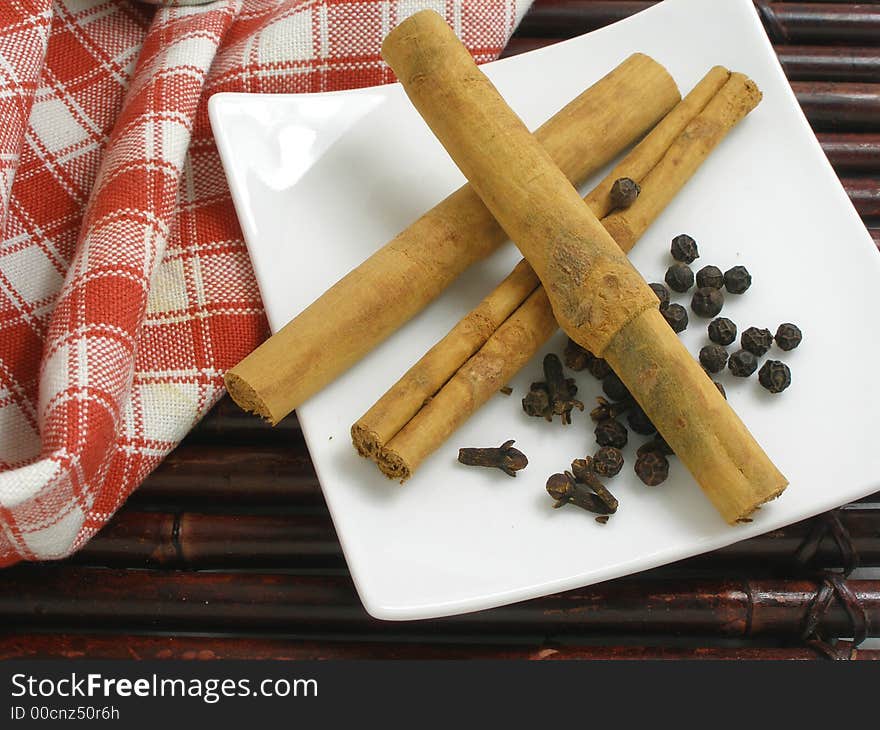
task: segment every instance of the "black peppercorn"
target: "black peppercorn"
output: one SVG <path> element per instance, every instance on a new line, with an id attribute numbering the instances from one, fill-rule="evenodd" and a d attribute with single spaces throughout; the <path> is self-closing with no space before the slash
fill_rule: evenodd
<path id="1" fill-rule="evenodd" d="M 702 347 L 699 353 L 699 360 L 704 369 L 710 373 L 717 373 L 722 371 L 727 364 L 728 354 L 725 348 L 719 345 L 712 344 Z"/>
<path id="2" fill-rule="evenodd" d="M 687 312 L 684 307 L 676 303 L 672 303 L 660 311 L 675 333 L 682 333 L 688 326 L 688 317 Z"/>
<path id="3" fill-rule="evenodd" d="M 668 289 L 665 285 L 658 283 L 651 283 L 649 285 L 656 295 L 660 302 L 660 308 L 661 310 L 668 306 L 670 297 Z"/>
<path id="4" fill-rule="evenodd" d="M 575 371 L 581 371 L 589 367 L 591 362 L 596 358 L 593 354 L 579 345 L 570 338 L 565 346 L 564 355 L 564 360 L 567 367 Z"/>
<path id="5" fill-rule="evenodd" d="M 694 239 L 690 236 L 686 234 L 681 234 L 672 239 L 671 246 L 671 254 L 675 260 L 689 264 L 699 257 L 698 248 Z"/>
<path id="6" fill-rule="evenodd" d="M 627 414 L 627 420 L 630 427 L 633 431 L 642 435 L 651 435 L 656 432 L 656 428 L 645 413 L 639 406 L 634 404 Z"/>
<path id="7" fill-rule="evenodd" d="M 789 351 L 797 347 L 800 343 L 802 339 L 802 335 L 801 331 L 796 325 L 789 323 L 782 323 L 778 328 L 776 332 L 775 339 L 777 346 L 784 351 Z"/>
<path id="8" fill-rule="evenodd" d="M 762 386 L 772 393 L 778 393 L 788 388 L 791 383 L 791 373 L 789 367 L 781 361 L 775 360 L 768 360 L 761 368 L 758 374 L 759 381 Z"/>
<path id="9" fill-rule="evenodd" d="M 745 267 L 739 265 L 733 267 L 724 273 L 724 280 L 727 291 L 734 294 L 742 294 L 751 286 L 752 280 L 751 276 Z"/>
<path id="10" fill-rule="evenodd" d="M 685 263 L 677 262 L 669 267 L 665 275 L 665 283 L 673 290 L 682 294 L 687 291 L 694 285 L 694 274 L 690 267 Z"/>
<path id="11" fill-rule="evenodd" d="M 723 286 L 724 282 L 723 273 L 718 267 L 711 265 L 707 265 L 699 270 L 696 275 L 696 283 L 698 287 L 707 287 L 719 289 Z"/>
<path id="12" fill-rule="evenodd" d="M 754 373 L 757 368 L 757 359 L 754 354 L 746 350 L 739 350 L 730 356 L 728 362 L 728 368 L 734 376 L 741 377 L 747 377 Z"/>
<path id="13" fill-rule="evenodd" d="M 737 327 L 730 319 L 723 317 L 719 317 L 708 324 L 708 335 L 710 340 L 715 343 L 721 345 L 729 345 L 735 341 L 737 332 Z"/>
<path id="14" fill-rule="evenodd" d="M 658 433 L 653 439 L 646 442 L 637 450 L 637 456 L 641 456 L 649 452 L 656 452 L 668 456 L 674 454 L 673 450 L 661 436 Z"/>
<path id="15" fill-rule="evenodd" d="M 726 391 L 721 383 L 717 381 L 713 381 L 714 384 L 726 401 L 727 398 Z"/>
<path id="16" fill-rule="evenodd" d="M 724 299 L 723 294 L 720 289 L 709 287 L 700 287 L 694 292 L 691 303 L 691 307 L 696 315 L 706 318 L 714 317 L 722 310 L 724 303 Z"/>
<path id="17" fill-rule="evenodd" d="M 614 372 L 610 372 L 602 381 L 602 389 L 605 394 L 614 401 L 627 401 L 632 398 L 627 388 Z"/>
<path id="18" fill-rule="evenodd" d="M 646 451 L 637 458 L 634 468 L 635 472 L 639 477 L 643 483 L 649 486 L 655 486 L 660 484 L 668 478 L 669 462 L 665 455 L 656 451 Z"/>
<path id="19" fill-rule="evenodd" d="M 617 448 L 609 446 L 604 446 L 597 450 L 592 459 L 592 469 L 598 475 L 608 478 L 616 476 L 621 470 L 624 463 L 624 459 L 621 451 Z"/>
<path id="20" fill-rule="evenodd" d="M 594 359 L 588 364 L 587 369 L 596 379 L 601 380 L 605 378 L 611 371 L 611 369 L 606 360 L 594 356 Z"/>
<path id="21" fill-rule="evenodd" d="M 764 355 L 770 348 L 773 341 L 773 337 L 769 330 L 755 327 L 749 327 L 742 333 L 740 341 L 742 348 L 759 357 Z"/>
<path id="22" fill-rule="evenodd" d="M 626 445 L 628 438 L 628 433 L 626 428 L 618 421 L 614 419 L 607 419 L 599 423 L 596 427 L 594 432 L 597 443 L 601 446 L 611 446 L 617 448 L 622 448 Z"/>
<path id="23" fill-rule="evenodd" d="M 637 198 L 641 190 L 639 184 L 630 178 L 627 177 L 617 178 L 613 184 L 610 193 L 610 200 L 613 208 L 626 208 L 632 205 Z"/>
<path id="24" fill-rule="evenodd" d="M 598 395 L 597 400 L 598 405 L 590 412 L 591 419 L 596 422 L 600 422 L 609 418 L 616 418 L 625 413 L 632 407 L 632 401 L 616 402 L 610 402 Z"/>

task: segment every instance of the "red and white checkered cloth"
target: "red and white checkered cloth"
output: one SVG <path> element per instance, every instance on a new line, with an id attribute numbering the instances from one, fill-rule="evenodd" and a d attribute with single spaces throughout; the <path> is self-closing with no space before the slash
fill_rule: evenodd
<path id="1" fill-rule="evenodd" d="M 394 78 L 378 56 L 381 39 L 402 18 L 427 6 L 442 12 L 480 62 L 497 56 L 529 0 L 362 0 L 223 0 L 191 7 L 163 7 L 130 0 L 1 0 L 0 5 L 0 465 L 0 565 L 63 557 L 82 546 L 223 393 L 222 374 L 264 338 L 266 327 L 258 292 L 207 119 L 206 99 L 216 91 L 311 92 L 387 83 Z"/>

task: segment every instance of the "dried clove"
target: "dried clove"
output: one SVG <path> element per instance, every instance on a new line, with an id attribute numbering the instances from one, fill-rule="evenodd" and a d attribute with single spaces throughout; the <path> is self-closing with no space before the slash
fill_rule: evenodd
<path id="1" fill-rule="evenodd" d="M 608 514 L 608 509 L 599 497 L 588 489 L 585 485 L 577 484 L 573 475 L 569 472 L 550 475 L 546 484 L 547 491 L 555 501 L 553 508 L 559 508 L 570 502 L 590 512 L 597 514 Z"/>
<path id="2" fill-rule="evenodd" d="M 543 366 L 545 381 L 532 383 L 529 394 L 522 401 L 524 411 L 530 416 L 543 417 L 548 421 L 552 421 L 554 415 L 560 415 L 563 425 L 571 424 L 570 412 L 574 408 L 584 411 L 584 404 L 574 398 L 577 388 L 574 379 L 564 377 L 561 360 L 554 354 L 550 353 L 544 357 Z"/>
<path id="3" fill-rule="evenodd" d="M 593 460 L 589 458 L 585 459 L 577 459 L 572 462 L 571 471 L 576 481 L 589 487 L 601 501 L 605 507 L 607 513 L 612 514 L 616 512 L 618 507 L 618 501 L 600 481 L 593 468 Z"/>
<path id="4" fill-rule="evenodd" d="M 512 477 L 516 477 L 516 472 L 528 466 L 528 458 L 517 449 L 513 448 L 514 440 L 508 440 L 499 447 L 479 448 L 463 448 L 459 449 L 458 461 L 463 464 L 471 466 L 490 467 L 497 468 Z"/>

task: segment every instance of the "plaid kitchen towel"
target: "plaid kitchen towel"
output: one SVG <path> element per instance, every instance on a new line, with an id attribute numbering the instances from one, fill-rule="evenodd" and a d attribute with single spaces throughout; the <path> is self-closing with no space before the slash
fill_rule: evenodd
<path id="1" fill-rule="evenodd" d="M 84 544 L 223 393 L 222 374 L 259 343 L 267 332 L 258 292 L 207 119 L 206 100 L 213 92 L 314 92 L 386 83 L 394 79 L 379 57 L 380 40 L 399 20 L 427 6 L 443 14 L 480 62 L 496 57 L 527 6 L 527 0 L 322 0 L 220 0 L 210 3 L 107 0 L 5 0 L 0 5 L 0 458 L 0 565 L 64 557 Z"/>

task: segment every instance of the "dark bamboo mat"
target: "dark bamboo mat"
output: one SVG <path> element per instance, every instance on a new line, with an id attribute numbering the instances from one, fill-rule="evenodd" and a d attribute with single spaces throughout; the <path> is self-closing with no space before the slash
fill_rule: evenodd
<path id="1" fill-rule="evenodd" d="M 200 658 L 319 658 L 738 659 L 814 659 L 829 656 L 828 646 L 804 641 L 807 622 L 826 639 L 860 632 L 880 637 L 880 580 L 840 579 L 831 571 L 880 564 L 880 495 L 700 557 L 627 578 L 488 611 L 431 621 L 384 623 L 367 617 L 356 596 L 294 415 L 272 430 L 224 398 L 132 498 L 106 529 L 75 557 L 54 564 L 17 566 L 4 572 L 0 588 L 0 657 Z M 880 3 L 755 2 L 800 103 L 859 214 L 880 246 Z M 504 53 L 512 55 L 601 27 L 654 4 L 650 2 L 537 0 Z M 861 650 L 852 655 L 847 644 L 839 644 L 833 656 L 875 660 L 880 651 Z"/>

